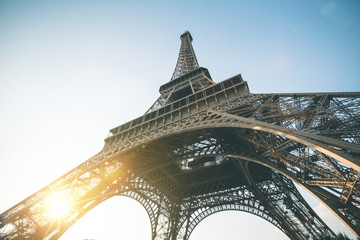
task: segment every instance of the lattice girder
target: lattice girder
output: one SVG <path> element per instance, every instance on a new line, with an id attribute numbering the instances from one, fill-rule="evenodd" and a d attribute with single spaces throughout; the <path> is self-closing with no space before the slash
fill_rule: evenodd
<path id="1" fill-rule="evenodd" d="M 299 93 L 277 94 L 251 94 L 245 81 L 238 75 L 217 84 L 212 81 L 206 69 L 199 68 L 191 43 L 191 34 L 185 33 L 182 37 L 179 59 L 171 81 L 160 88 L 162 95 L 146 114 L 111 130 L 102 151 L 60 178 L 0 215 L 0 232 L 6 233 L 8 239 L 30 239 L 35 238 L 56 239 L 84 214 L 101 202 L 114 195 L 139 194 L 135 196 L 146 209 L 151 219 L 153 239 L 175 239 L 185 228 L 184 239 L 191 233 L 191 221 L 182 221 L 191 212 L 180 212 L 188 207 L 182 200 L 195 196 L 228 190 L 243 186 L 252 186 L 251 190 L 256 198 L 265 208 L 260 215 L 272 217 L 285 233 L 296 227 L 305 237 L 307 232 L 328 231 L 319 227 L 312 228 L 304 223 L 302 228 L 298 228 L 290 221 L 286 224 L 286 213 L 276 217 L 271 209 L 279 209 L 279 204 L 266 196 L 267 186 L 266 181 L 275 182 L 274 178 L 269 176 L 264 180 L 246 167 L 243 176 L 232 165 L 237 160 L 253 162 L 271 169 L 272 173 L 278 172 L 303 186 L 333 211 L 356 235 L 360 236 L 360 185 L 359 181 L 360 161 L 360 93 Z M 61 219 L 53 219 L 48 216 L 47 203 L 53 194 L 62 194 L 71 207 L 71 211 Z M 299 194 L 293 189 L 290 201 L 308 208 Z M 294 214 L 297 219 L 312 214 L 310 210 L 300 215 Z M 284 178 L 275 186 L 286 185 Z M 186 181 L 187 177 L 195 182 L 191 185 Z M 295 240 L 299 237 L 289 236 Z M 188 227 L 183 227 L 186 222 Z"/>
<path id="2" fill-rule="evenodd" d="M 215 193 L 197 197 L 198 198 L 187 199 L 183 200 L 181 207 L 176 207 L 179 209 L 178 214 L 179 219 L 169 217 L 164 215 L 162 216 L 167 224 L 165 227 L 159 227 L 163 230 L 161 234 L 153 234 L 153 239 L 158 239 L 159 235 L 161 239 L 188 239 L 192 231 L 199 222 L 206 217 L 214 213 L 222 211 L 233 210 L 245 211 L 263 218 L 283 230 L 280 224 L 269 215 L 269 213 L 264 207 L 259 200 L 255 200 L 253 192 L 244 186 L 225 191 L 222 193 Z M 140 195 L 135 192 L 128 192 L 119 195 L 129 196 L 139 201 L 143 206 L 145 202 L 154 201 L 145 195 Z M 173 232 L 168 229 L 172 221 Z M 156 206 L 156 204 L 146 204 L 149 206 Z M 173 235 L 163 235 L 167 233 L 173 233 Z M 165 212 L 171 212 L 171 208 Z M 152 211 L 147 210 L 149 214 Z M 153 216 L 152 212 L 149 216 Z"/>
<path id="3" fill-rule="evenodd" d="M 189 199 L 183 199 L 181 204 L 178 206 L 163 205 L 166 214 L 161 214 L 163 225 L 160 223 L 156 223 L 153 219 L 159 219 L 156 215 L 158 204 L 162 201 L 157 197 L 154 198 L 154 194 L 147 190 L 140 195 L 139 190 L 133 190 L 118 194 L 120 195 L 127 196 L 136 200 L 142 204 L 148 213 L 152 224 L 152 239 L 188 239 L 193 230 L 201 220 L 214 213 L 222 211 L 235 210 L 248 212 L 258 216 L 270 222 L 290 236 L 292 236 L 290 233 L 285 231 L 282 227 L 266 209 L 259 199 L 258 201 L 252 192 L 251 188 L 244 186 L 231 189 L 221 192 L 215 192 L 211 194 L 204 195 Z M 176 217 L 171 217 L 171 212 L 173 212 L 174 208 L 178 209 L 177 211 Z M 292 238 L 295 239 L 302 239 L 300 238 Z"/>
<path id="4" fill-rule="evenodd" d="M 142 181 L 144 184 L 148 185 L 147 190 L 143 190 L 139 189 L 135 186 L 133 187 L 131 191 L 126 191 L 121 193 L 117 193 L 117 195 L 130 197 L 136 200 L 144 207 L 148 214 L 150 220 L 151 226 L 151 239 L 155 240 L 160 239 L 169 239 L 169 234 L 171 226 L 171 222 L 169 221 L 170 215 L 169 211 L 171 204 L 161 192 Z"/>
<path id="5" fill-rule="evenodd" d="M 176 159 L 176 155 L 169 155 L 169 159 L 173 159 L 177 160 L 178 164 L 183 164 L 184 160 L 191 158 L 193 162 L 197 158 L 206 158 L 218 156 L 225 156 L 232 157 L 234 153 L 234 148 L 228 145 L 227 148 L 223 147 L 211 147 L 210 145 L 214 146 L 222 143 L 215 143 L 214 138 L 215 134 L 209 134 L 210 130 L 206 132 L 208 132 L 208 136 L 201 135 L 202 131 L 198 131 L 200 136 L 202 136 L 200 143 L 192 144 L 192 147 L 186 146 L 179 147 L 181 144 L 181 142 L 188 144 L 194 140 L 198 140 L 199 138 L 193 131 L 192 134 L 196 135 L 191 138 L 190 134 L 183 133 L 183 142 L 180 136 L 174 137 L 179 144 L 178 146 L 172 144 L 168 144 L 168 146 L 173 146 L 164 149 L 163 152 L 176 152 L 177 156 L 181 156 L 181 154 L 177 151 L 179 148 L 184 149 L 189 149 L 189 152 L 184 151 L 182 157 L 184 158 Z M 156 149 L 166 147 L 162 142 L 158 143 L 153 143 L 148 145 L 147 148 Z M 216 185 L 220 185 L 222 178 L 218 178 L 213 173 L 211 177 L 216 183 Z M 205 191 L 209 192 L 218 190 L 214 186 L 210 187 L 207 184 Z M 186 174 L 186 178 L 191 182 L 195 182 L 196 178 L 192 178 Z M 163 142 L 173 143 L 170 138 L 166 138 Z M 208 139 L 212 140 L 208 142 L 209 146 L 204 143 L 204 139 Z M 192 196 L 196 195 L 196 193 L 192 191 L 187 195 Z M 323 222 L 317 217 L 312 217 L 314 219 L 319 222 Z M 220 150 L 219 155 L 214 154 L 213 150 L 216 152 Z M 151 178 L 151 173 L 145 177 Z M 188 190 L 184 189 L 185 196 L 187 196 L 186 193 Z M 228 172 L 225 172 L 227 176 L 231 176 Z M 156 184 L 156 180 L 153 180 L 154 184 Z M 230 183 L 226 183 L 228 188 Z M 320 227 L 317 229 L 322 229 L 325 227 Z M 201 190 L 198 185 L 196 188 Z M 229 135 L 227 132 L 223 135 Z M 179 182 L 182 178 L 179 176 Z M 224 150 L 227 154 L 222 153 Z M 180 172 L 175 174 L 180 175 Z M 223 130 L 218 132 L 225 132 Z M 222 172 L 225 170 L 218 170 Z M 207 171 L 211 174 L 211 171 Z M 236 183 L 235 186 L 240 183 Z M 169 192 L 170 195 L 173 192 Z M 303 203 L 303 200 L 299 201 Z M 206 151 L 203 150 L 206 149 Z"/>
<path id="6" fill-rule="evenodd" d="M 188 31 L 183 34 L 180 36 L 181 42 L 180 51 L 174 72 L 171 78 L 171 81 L 197 69 L 199 65 L 197 61 L 196 56 L 191 43 L 193 39 L 191 35 Z"/>
<path id="7" fill-rule="evenodd" d="M 253 122 L 258 120 L 246 119 L 242 116 L 233 115 L 236 101 L 231 101 L 233 106 L 229 109 L 232 109 L 231 115 L 227 113 L 205 111 L 199 113 L 195 115 L 191 115 L 187 118 L 183 118 L 179 121 L 166 127 L 158 130 L 163 130 L 163 132 L 152 132 L 143 135 L 145 141 L 140 142 L 141 146 L 144 143 L 157 136 L 166 135 L 166 132 L 180 132 L 191 129 L 198 128 L 201 126 L 208 128 L 212 127 L 229 126 L 238 126 L 245 129 L 263 127 L 262 130 L 264 130 L 264 125 L 269 129 L 273 128 L 273 132 L 278 131 L 280 127 L 283 132 L 282 136 L 283 135 L 294 132 L 291 140 L 297 143 L 298 138 L 302 140 L 307 140 L 307 142 L 314 143 L 313 139 L 318 140 L 323 140 L 322 142 L 328 144 L 332 144 L 336 143 L 341 146 L 343 150 L 345 146 L 348 149 L 347 154 L 351 156 L 356 156 L 359 154 L 355 146 L 351 145 L 354 143 L 348 143 L 341 139 L 341 141 L 327 137 L 320 136 L 313 133 L 307 132 L 300 132 L 300 138 L 298 135 L 298 130 L 289 129 L 289 126 L 293 127 L 293 125 L 288 122 L 284 116 L 281 120 L 287 123 L 286 128 L 275 125 L 271 125 L 266 123 L 260 122 L 259 127 Z M 65 179 L 73 185 L 76 185 L 76 181 L 74 181 L 75 175 L 82 176 L 88 172 L 83 170 L 87 170 L 93 161 L 94 162 L 100 165 L 106 163 L 106 160 L 103 160 L 99 163 L 98 162 L 99 157 L 105 153 L 101 153 L 82 165 L 81 168 L 78 168 L 71 172 L 65 177 L 64 176 L 61 180 L 54 182 L 56 188 L 59 185 L 63 184 Z M 116 151 L 126 148 L 128 148 L 135 144 L 139 145 L 139 142 L 137 136 L 126 143 L 120 142 L 125 147 L 122 147 L 117 144 L 108 145 L 103 149 L 111 155 L 110 149 L 116 148 Z M 326 156 L 326 153 L 331 152 L 339 153 L 339 150 L 332 148 L 327 147 L 324 152 L 324 149 L 320 149 L 322 155 Z M 337 154 L 338 159 L 332 159 L 333 162 L 340 160 L 344 158 L 342 153 Z M 353 191 L 356 195 L 358 192 L 358 183 L 353 184 L 353 190 L 355 187 L 355 192 Z M 31 206 L 31 203 L 27 203 L 25 204 L 20 204 L 24 207 Z M 240 108 L 244 103 L 240 100 L 237 107 Z M 95 177 L 89 174 L 88 179 L 92 179 Z M 290 118 L 294 118 L 297 114 L 291 114 Z M 353 111 L 352 115 L 356 115 L 357 117 L 358 113 Z M 359 100 L 356 100 L 354 105 L 357 106 Z M 354 182 L 354 179 L 349 179 L 348 182 Z M 353 142 L 356 142 L 358 138 L 353 138 Z M 323 143 L 318 143 L 314 142 L 322 147 Z M 6 215 L 1 217 L 6 220 Z M 341 185 L 341 181 L 340 184 L 335 182 L 334 184 Z M 84 185 L 85 180 L 80 184 Z M 282 145 L 284 143 L 278 143 L 278 145 Z M 272 114 L 275 112 L 273 107 Z M 15 213 L 19 213 L 18 212 L 15 208 Z M 257 98 L 261 100 L 261 96 Z M 346 102 L 350 102 L 350 100 L 346 100 Z M 224 110 L 224 106 L 220 108 Z M 35 195 L 35 198 L 39 198 L 39 197 Z M 27 223 L 30 221 L 22 221 Z M 267 153 L 264 150 L 263 154 Z M 293 136 L 297 137 L 295 140 Z M 355 168 L 357 165 L 355 161 Z M 345 166 L 339 165 L 343 168 Z M 215 109 L 218 110 L 219 106 Z M 349 117 L 356 119 L 352 116 Z M 272 149 L 266 149 L 268 151 Z M 32 202 L 33 200 L 28 199 Z M 275 105 L 271 105 L 272 107 Z M 110 147 L 107 149 L 105 148 Z"/>
<path id="8" fill-rule="evenodd" d="M 325 155 L 305 145 L 298 143 L 294 149 L 290 152 L 278 152 L 266 157 L 262 156 L 262 152 L 269 150 L 269 146 L 273 147 L 270 143 L 257 140 L 252 143 L 249 139 L 239 136 L 239 140 L 231 142 L 227 139 L 223 139 L 224 136 L 235 139 L 238 133 L 235 128 L 220 129 L 217 131 L 213 129 L 208 129 L 188 132 L 184 132 L 180 135 L 166 138 L 158 144 L 163 148 L 165 147 L 165 142 L 171 143 L 169 147 L 163 150 L 169 153 L 174 152 L 174 154 L 169 156 L 169 159 L 177 160 L 180 165 L 185 169 L 189 167 L 189 163 L 195 165 L 198 159 L 201 164 L 214 165 L 222 159 L 216 159 L 216 156 L 226 158 L 235 157 L 257 162 L 280 172 L 284 174 L 305 187 L 325 203 L 330 208 L 351 228 L 355 229 L 358 222 L 357 217 L 359 212 L 358 205 L 359 184 L 353 185 L 353 196 L 347 204 L 342 203 L 341 199 L 332 193 L 337 190 L 340 196 L 344 186 L 348 180 L 343 177 L 345 173 L 352 169 L 343 165 L 340 168 L 333 168 L 334 159 L 327 157 L 327 161 L 323 160 Z M 257 131 L 253 131 L 253 134 L 249 133 L 245 136 L 254 136 L 254 140 L 260 134 L 266 134 L 269 139 L 275 138 L 277 135 L 271 135 Z M 297 152 L 302 153 L 305 148 L 307 155 L 302 155 Z M 323 198 L 325 189 L 327 189 L 326 198 Z M 258 148 L 258 145 L 267 149 L 263 150 Z M 200 142 L 190 143 L 200 139 Z M 323 189 L 319 193 L 320 185 Z M 214 139 L 220 139 L 220 141 L 214 141 Z M 207 159 L 206 163 L 201 159 Z M 187 158 L 192 160 L 186 162 Z M 257 139 L 265 138 L 261 136 Z M 177 141 L 178 145 L 173 144 Z M 258 152 L 257 157 L 254 153 Z M 207 135 L 203 136 L 205 131 Z M 241 149 L 237 146 L 243 146 Z M 345 212 L 343 209 L 349 209 Z M 202 136 L 201 140 L 198 136 Z M 173 142 L 170 138 L 174 138 Z M 149 144 L 148 148 L 152 148 Z M 178 151 L 182 148 L 182 152 Z M 211 162 L 208 158 L 212 158 Z M 316 187 L 310 187 L 311 185 Z"/>
<path id="9" fill-rule="evenodd" d="M 281 117 L 278 116 L 274 117 L 276 110 L 275 106 L 279 105 L 278 100 L 267 108 L 272 109 L 267 111 L 254 108 L 251 113 L 244 107 L 250 103 L 259 101 L 266 102 L 269 96 L 263 95 L 252 95 L 244 101 L 243 96 L 238 97 L 236 101 L 232 100 L 225 104 L 214 105 L 215 110 L 207 110 L 199 111 L 195 114 L 183 115 L 181 119 L 172 123 L 163 125 L 158 124 L 156 131 L 148 131 L 141 135 L 130 138 L 126 141 L 120 141 L 120 139 L 110 142 L 104 147 L 104 151 L 95 156 L 52 184 L 54 188 L 69 188 L 73 189 L 81 185 L 83 188 L 79 187 L 79 191 L 84 188 L 86 181 L 93 184 L 96 174 L 100 174 L 102 168 L 97 166 L 106 166 L 107 162 L 111 163 L 112 156 L 120 156 L 120 153 L 137 146 L 146 146 L 147 143 L 155 140 L 160 137 L 179 132 L 191 131 L 202 128 L 206 131 L 211 128 L 228 127 L 235 127 L 239 129 L 250 129 L 257 134 L 247 135 L 257 137 L 255 145 L 268 148 L 261 150 L 262 157 L 268 156 L 278 149 L 283 149 L 284 139 L 265 144 L 264 143 L 268 137 L 260 136 L 259 133 L 263 133 L 276 135 L 276 139 L 283 138 L 288 138 L 284 141 L 292 141 L 289 145 L 293 147 L 297 144 L 309 148 L 313 146 L 317 148 L 316 152 L 318 156 L 326 156 L 329 162 L 335 163 L 333 168 L 328 167 L 328 171 L 338 172 L 342 176 L 347 176 L 343 169 L 350 169 L 342 163 L 346 163 L 357 169 L 359 165 L 356 157 L 360 154 L 357 146 L 358 136 L 356 132 L 353 134 L 350 143 L 347 135 L 344 140 L 341 134 L 332 134 L 332 136 L 339 136 L 340 139 L 335 139 L 328 136 L 324 136 L 309 131 L 300 131 L 294 129 L 297 123 L 290 123 L 288 119 L 292 119 L 301 114 L 295 113 L 289 114 L 289 106 L 285 116 Z M 29 209 L 45 193 L 41 191 L 2 215 L 5 224 L 11 222 L 16 225 L 22 222 L 29 224 L 30 221 L 25 218 L 21 217 L 21 209 Z M 340 181 L 326 181 L 337 186 L 341 186 L 344 181 L 352 182 L 351 191 L 358 199 L 359 185 L 355 178 L 356 174 L 353 174 L 354 178 L 350 178 Z M 273 114 L 267 119 L 276 119 L 275 124 L 270 124 L 263 120 L 261 121 L 249 118 L 242 117 L 242 115 L 250 115 L 259 116 L 260 111 L 263 116 L 267 116 L 264 112 Z M 346 104 L 357 107 L 359 100 L 352 97 L 349 99 L 342 97 Z M 357 119 L 358 112 L 352 111 L 351 119 Z M 346 124 L 343 128 L 349 127 L 353 130 L 355 122 L 351 124 Z M 15 214 L 16 218 L 11 221 L 11 214 Z M 250 139 L 247 139 L 247 144 L 254 145 L 254 141 L 250 144 Z M 258 108 L 265 109 L 265 107 L 258 104 Z M 271 98 L 279 100 L 279 96 Z M 279 163 L 277 167 L 284 167 Z M 291 97 L 286 97 L 288 102 Z M 218 112 L 220 108 L 224 112 Z M 345 213 L 345 210 L 337 210 Z M 294 165 L 294 168 L 299 167 L 300 166 Z M 313 181 L 308 184 L 315 184 Z M 249 102 L 249 98 L 254 98 L 250 101 Z M 297 108 L 298 112 L 302 110 Z M 345 114 L 340 116 L 344 118 Z M 343 153 L 346 148 L 347 152 Z M 303 174 L 300 170 L 298 173 Z M 295 98 L 291 101 L 295 102 Z M 288 103 L 287 106 L 292 105 Z M 348 159 L 350 159 L 350 165 Z"/>
<path id="10" fill-rule="evenodd" d="M 184 209 L 180 212 L 183 216 L 178 227 L 178 232 L 183 233 L 177 236 L 177 239 L 188 239 L 195 227 L 205 218 L 217 212 L 233 210 L 247 212 L 263 218 L 277 227 L 284 231 L 279 223 L 273 218 L 272 214 L 267 211 L 262 202 L 257 199 L 250 188 L 245 186 L 244 186 L 217 193 L 211 193 L 193 198 L 185 199 L 182 205 Z"/>
<path id="11" fill-rule="evenodd" d="M 276 200 L 270 199 L 274 197 L 274 193 L 267 196 L 255 194 L 253 186 L 244 186 L 222 191 L 224 192 L 215 192 L 187 199 L 188 203 L 184 205 L 183 231 L 177 230 L 186 234 L 178 236 L 178 239 L 188 239 L 192 231 L 200 221 L 210 215 L 221 211 L 234 210 L 245 211 L 263 218 L 276 226 L 292 239 L 304 239 L 304 237 L 314 235 L 318 233 L 324 233 L 330 235 L 334 235 L 316 215 L 301 197 L 295 200 L 289 198 L 290 192 L 294 192 L 298 197 L 299 194 L 293 185 L 286 183 L 288 192 L 287 194 L 282 191 L 278 191 Z M 296 205 L 301 203 L 302 210 L 297 208 L 298 211 L 308 211 L 312 213 L 308 215 L 308 222 L 293 216 L 283 205 L 285 199 L 290 204 Z M 295 220 L 302 223 L 303 229 L 302 233 L 297 231 L 300 229 L 294 229 L 290 222 Z M 273 190 L 277 186 L 284 187 L 285 183 L 281 184 L 281 180 L 276 182 L 270 180 Z"/>

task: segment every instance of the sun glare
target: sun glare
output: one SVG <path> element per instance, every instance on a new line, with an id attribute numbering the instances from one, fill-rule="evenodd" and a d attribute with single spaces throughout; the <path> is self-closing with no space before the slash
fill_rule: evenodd
<path id="1" fill-rule="evenodd" d="M 53 219 L 63 217 L 69 213 L 70 207 L 69 209 L 69 204 L 65 196 L 56 192 L 54 193 L 46 199 L 47 211 L 48 214 L 47 214 L 50 219 Z"/>

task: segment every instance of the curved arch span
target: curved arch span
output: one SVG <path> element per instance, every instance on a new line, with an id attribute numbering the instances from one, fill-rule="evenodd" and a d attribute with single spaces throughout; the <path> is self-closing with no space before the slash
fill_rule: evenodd
<path id="1" fill-rule="evenodd" d="M 188 229 L 186 233 L 184 235 L 184 239 L 189 239 L 190 236 L 194 229 L 198 226 L 201 221 L 210 216 L 217 213 L 221 212 L 230 211 L 234 211 L 245 212 L 256 216 L 261 218 L 270 223 L 280 230 L 285 234 L 286 234 L 278 222 L 265 212 L 265 210 L 263 207 L 260 209 L 249 205 L 245 205 L 234 203 L 230 204 L 224 204 L 212 207 L 205 209 L 201 209 L 197 211 L 199 212 L 195 212 L 196 216 L 192 219 L 190 223 L 183 222 L 183 225 L 188 224 Z M 254 204 L 258 204 L 260 205 L 261 204 L 254 200 Z"/>
<path id="2" fill-rule="evenodd" d="M 254 158 L 252 157 L 233 154 L 211 154 L 207 155 L 202 155 L 201 157 L 219 156 L 223 156 L 247 161 L 256 163 L 269 168 L 278 172 L 289 179 L 293 181 L 299 185 L 317 199 L 323 204 L 339 219 L 356 235 L 358 234 L 352 229 L 352 228 L 349 222 L 344 219 L 341 214 L 335 207 L 331 205 L 331 202 L 327 202 L 325 199 L 329 196 L 329 193 L 324 190 L 320 188 L 315 188 L 304 183 L 294 174 L 286 169 L 282 168 L 280 168 L 273 163 L 269 162 L 265 162 L 259 159 Z M 326 197 L 324 198 L 319 197 L 319 193 Z M 187 159 L 183 159 L 181 160 L 185 160 Z M 236 210 L 238 209 L 234 209 L 232 210 Z"/>
<path id="3" fill-rule="evenodd" d="M 207 239 L 212 237 L 216 239 L 270 239 L 270 238 L 287 240 L 290 238 L 280 230 L 273 225 L 268 223 L 268 221 L 262 219 L 257 216 L 247 212 L 230 210 L 226 210 L 224 211 L 215 213 L 207 217 L 200 222 L 192 232 L 190 236 L 189 240 L 198 240 Z M 219 226 L 219 222 L 222 223 L 227 223 Z M 261 230 L 259 227 L 261 224 Z"/>
<path id="4" fill-rule="evenodd" d="M 214 120 L 197 120 L 203 123 L 191 125 L 190 126 L 186 123 L 185 125 L 176 125 L 175 128 L 168 132 L 145 141 L 156 141 L 163 138 L 179 134 L 179 133 L 190 132 L 196 130 L 203 130 L 215 128 L 230 128 L 249 129 L 273 134 L 284 137 L 312 148 L 326 155 L 331 157 L 344 164 L 360 172 L 360 161 L 350 155 L 345 153 L 345 150 L 349 150 L 360 154 L 360 148 L 354 144 L 332 139 L 326 137 L 303 131 L 291 129 L 276 125 L 271 124 L 248 118 L 225 113 L 217 112 L 212 110 L 207 112 L 221 118 Z M 117 150 L 113 150 L 114 156 L 121 155 L 123 152 L 116 153 Z M 142 146 L 145 142 L 140 141 L 139 146 Z M 227 120 L 221 120 L 222 117 Z M 105 145 L 104 148 L 106 147 L 113 148 Z"/>
<path id="5" fill-rule="evenodd" d="M 360 164 L 358 165 L 354 159 L 347 160 L 345 157 L 351 157 L 344 154 L 340 151 L 330 146 L 315 141 L 319 136 L 309 133 L 302 133 L 302 135 L 298 135 L 296 130 L 287 129 L 283 127 L 273 125 L 265 123 L 262 123 L 258 125 L 251 123 L 252 124 L 236 123 L 218 123 L 216 124 L 207 124 L 201 127 L 199 126 L 179 130 L 162 136 L 151 141 L 156 141 L 160 139 L 176 135 L 180 133 L 189 132 L 196 130 L 203 130 L 215 128 L 230 128 L 251 129 L 255 131 L 260 131 L 284 137 L 314 149 L 343 163 L 359 171 L 360 169 Z M 345 218 L 342 214 L 331 201 L 335 196 L 319 187 L 307 185 L 302 179 L 298 178 L 295 174 L 284 168 L 280 168 L 273 163 L 252 157 L 234 154 L 229 154 L 225 153 L 223 154 L 216 154 L 211 156 L 223 156 L 240 159 L 257 163 L 270 168 L 278 172 L 300 185 L 328 208 L 332 212 L 357 236 L 358 236 L 349 220 Z M 189 159 L 187 158 L 172 160 L 175 161 L 179 161 Z M 211 155 L 202 155 L 198 157 L 205 157 Z M 150 171 L 157 167 L 151 169 L 149 168 L 145 171 Z M 164 164 L 172 164 L 170 161 Z M 347 143 L 342 143 L 342 145 L 347 145 Z M 333 139 L 324 139 L 330 141 Z"/>
<path id="6" fill-rule="evenodd" d="M 80 218 L 65 230 L 59 238 L 59 240 L 64 239 L 93 239 L 102 238 L 104 239 L 122 236 L 126 238 L 133 236 L 138 236 L 139 239 L 151 239 L 151 221 L 149 221 L 149 215 L 144 206 L 136 198 L 125 195 L 114 195 L 100 202 L 90 210 L 83 214 L 81 218 Z M 141 233 L 138 231 L 139 225 L 142 229 Z"/>

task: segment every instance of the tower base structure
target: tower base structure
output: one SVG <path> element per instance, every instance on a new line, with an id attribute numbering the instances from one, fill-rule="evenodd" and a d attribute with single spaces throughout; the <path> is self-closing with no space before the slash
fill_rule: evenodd
<path id="1" fill-rule="evenodd" d="M 359 237 L 360 231 L 360 210 L 359 206 L 360 188 L 359 180 L 360 162 L 360 93 L 310 93 L 254 94 L 250 92 L 247 83 L 238 75 L 216 84 L 206 68 L 199 67 L 191 44 L 192 36 L 187 32 L 181 36 L 182 43 L 178 62 L 171 81 L 160 87 L 160 96 L 144 115 L 110 130 L 110 136 L 106 139 L 104 148 L 97 154 L 60 178 L 0 215 L 0 227 L 3 239 L 57 239 L 74 223 L 98 204 L 116 195 L 131 197 L 141 203 L 149 215 L 152 232 L 151 239 L 187 240 L 195 227 L 208 216 L 221 211 L 236 210 L 251 213 L 268 221 L 285 233 L 290 239 L 309 239 L 318 234 L 334 235 L 333 231 L 327 226 L 306 202 L 293 183 L 297 183 L 316 197 L 338 217 Z M 66 214 L 58 217 L 49 216 L 49 205 L 54 194 L 61 196 L 69 207 Z"/>

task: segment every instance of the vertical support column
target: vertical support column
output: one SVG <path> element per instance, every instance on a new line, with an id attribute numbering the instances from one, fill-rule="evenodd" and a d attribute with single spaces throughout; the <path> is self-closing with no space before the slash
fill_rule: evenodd
<path id="1" fill-rule="evenodd" d="M 273 216 L 281 225 L 283 232 L 290 238 L 294 240 L 299 240 L 303 239 L 303 238 L 289 222 L 284 215 L 284 213 L 282 213 L 271 204 L 258 187 L 251 175 L 251 174 L 248 167 L 248 161 L 244 162 L 245 161 L 240 161 L 244 174 L 250 185 L 253 189 L 256 196 Z"/>
<path id="2" fill-rule="evenodd" d="M 160 201 L 157 205 L 157 209 L 156 213 L 155 220 L 152 227 L 152 240 L 177 240 L 178 230 L 177 226 L 179 221 L 179 208 L 176 204 L 168 202 L 165 196 L 163 196 Z"/>

